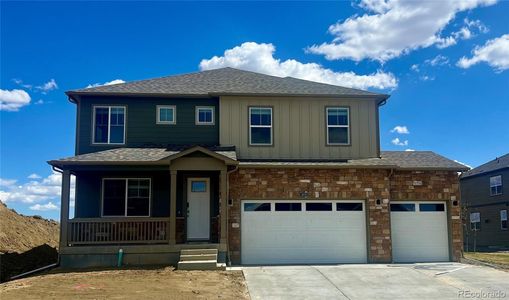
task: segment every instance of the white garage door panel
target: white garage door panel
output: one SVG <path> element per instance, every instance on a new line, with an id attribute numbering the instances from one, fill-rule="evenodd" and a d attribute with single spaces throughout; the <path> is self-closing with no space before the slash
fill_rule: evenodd
<path id="1" fill-rule="evenodd" d="M 431 203 L 429 202 L 407 202 L 415 204 L 416 211 L 410 212 L 391 212 L 391 222 L 393 257 L 394 262 L 422 262 L 449 261 L 449 249 L 447 219 L 447 213 L 445 209 L 445 203 L 439 202 L 444 204 L 444 211 L 419 211 L 419 203 Z"/>
<path id="2" fill-rule="evenodd" d="M 333 211 L 305 211 L 305 201 L 274 200 L 270 201 L 246 201 L 242 203 L 271 203 L 271 211 L 245 211 L 242 204 L 241 230 L 242 264 L 276 264 L 305 263 L 365 263 L 367 258 L 365 208 L 361 211 L 337 211 L 335 206 L 338 201 L 326 201 L 333 204 Z M 302 211 L 275 211 L 275 203 L 302 203 Z"/>

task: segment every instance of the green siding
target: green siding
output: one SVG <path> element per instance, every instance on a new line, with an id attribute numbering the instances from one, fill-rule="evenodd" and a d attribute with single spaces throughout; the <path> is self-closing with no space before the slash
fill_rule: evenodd
<path id="1" fill-rule="evenodd" d="M 76 154 L 89 153 L 119 147 L 165 146 L 170 145 L 219 145 L 219 111 L 218 98 L 179 98 L 125 97 L 108 97 L 83 97 L 79 103 L 79 109 Z M 123 105 L 127 107 L 126 126 L 126 145 L 92 145 L 93 105 Z M 156 124 L 156 105 L 176 105 L 176 125 L 171 125 Z M 215 125 L 195 125 L 195 106 L 215 106 Z"/>

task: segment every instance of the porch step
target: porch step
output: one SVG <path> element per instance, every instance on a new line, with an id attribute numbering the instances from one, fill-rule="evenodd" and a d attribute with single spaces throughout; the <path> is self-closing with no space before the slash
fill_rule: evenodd
<path id="1" fill-rule="evenodd" d="M 182 255 L 181 253 L 180 257 L 180 261 L 182 262 L 189 261 L 205 261 L 212 260 L 217 261 L 217 254 L 208 254 L 190 255 Z"/>
<path id="2" fill-rule="evenodd" d="M 217 249 L 183 249 L 180 251 L 180 255 L 216 255 L 217 257 L 218 251 Z"/>
<path id="3" fill-rule="evenodd" d="M 184 249 L 180 251 L 180 259 L 178 263 L 178 270 L 226 270 L 226 265 L 217 263 L 218 249 Z"/>
<path id="4" fill-rule="evenodd" d="M 181 270 L 225 270 L 226 268 L 225 264 L 219 264 L 218 265 L 217 260 L 206 260 L 202 261 L 180 261 L 178 264 L 178 269 Z"/>

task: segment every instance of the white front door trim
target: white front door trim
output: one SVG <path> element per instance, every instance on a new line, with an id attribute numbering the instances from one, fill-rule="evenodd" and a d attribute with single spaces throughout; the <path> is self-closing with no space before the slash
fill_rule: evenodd
<path id="1" fill-rule="evenodd" d="M 188 206 L 187 213 L 187 241 L 210 240 L 210 178 L 188 178 L 187 183 L 187 202 Z M 205 191 L 192 191 L 193 182 L 205 182 Z"/>

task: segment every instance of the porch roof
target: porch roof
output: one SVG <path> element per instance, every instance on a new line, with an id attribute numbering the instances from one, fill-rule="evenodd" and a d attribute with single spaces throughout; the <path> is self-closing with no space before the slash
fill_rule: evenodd
<path id="1" fill-rule="evenodd" d="M 237 160 L 236 153 L 232 147 L 217 147 L 210 149 L 200 146 L 194 146 L 186 149 L 178 150 L 170 148 L 118 148 L 84 154 L 48 161 L 49 164 L 55 167 L 59 167 L 77 165 L 167 165 L 173 160 L 196 152 L 200 152 L 207 155 L 223 161 L 228 165 L 233 165 L 237 164 Z"/>

